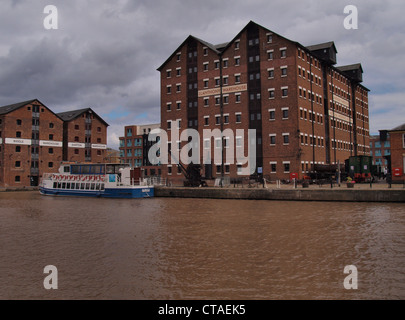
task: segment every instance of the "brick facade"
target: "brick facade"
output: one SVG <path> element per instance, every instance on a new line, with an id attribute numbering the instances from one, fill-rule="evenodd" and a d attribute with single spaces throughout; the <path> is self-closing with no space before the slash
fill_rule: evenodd
<path id="1" fill-rule="evenodd" d="M 0 107 L 0 186 L 4 187 L 13 186 L 33 186 L 37 185 L 43 172 L 57 172 L 62 156 L 63 121 L 38 100 L 33 100 L 22 103 L 17 108 L 7 111 L 8 106 Z"/>
<path id="2" fill-rule="evenodd" d="M 230 43 L 215 46 L 192 36 L 188 37 L 159 68 L 161 79 L 161 126 L 168 134 L 172 150 L 176 152 L 177 138 L 170 137 L 174 127 L 182 129 L 193 128 L 199 131 L 200 137 L 200 162 L 210 151 L 213 166 L 203 166 L 205 176 L 221 177 L 221 171 L 212 156 L 215 148 L 207 149 L 203 138 L 203 129 L 231 129 L 235 136 L 237 129 L 243 129 L 244 135 L 243 145 L 246 155 L 248 146 L 247 129 L 256 129 L 256 169 L 261 166 L 264 175 L 270 179 L 290 179 L 292 172 L 301 178 L 310 173 L 314 164 L 342 163 L 352 155 L 369 155 L 368 90 L 360 84 L 362 71 L 360 64 L 335 68 L 336 52 L 333 42 L 321 45 L 306 47 L 285 38 L 251 21 Z M 224 160 L 226 176 L 237 177 L 238 165 L 233 161 Z M 164 165 L 162 170 L 164 177 L 183 178 L 175 168 Z M 184 147 L 187 141 L 182 141 L 179 146 Z M 211 146 L 216 143 L 211 138 Z M 221 105 L 223 115 L 221 124 Z"/>
<path id="3" fill-rule="evenodd" d="M 78 116 L 64 121 L 60 114 L 56 114 L 38 100 L 36 99 L 7 106 L 0 107 L 0 187 L 10 187 L 37 186 L 43 174 L 57 172 L 62 161 L 69 161 L 101 163 L 106 161 L 107 124 L 90 109 L 68 112 L 68 114 L 74 114 Z M 77 142 L 81 148 L 68 148 L 68 142 Z M 80 149 L 77 155 L 75 149 Z"/>
<path id="4" fill-rule="evenodd" d="M 404 182 L 405 178 L 404 171 L 405 173 L 405 124 L 389 131 L 390 136 L 391 148 L 391 160 L 392 182 Z"/>

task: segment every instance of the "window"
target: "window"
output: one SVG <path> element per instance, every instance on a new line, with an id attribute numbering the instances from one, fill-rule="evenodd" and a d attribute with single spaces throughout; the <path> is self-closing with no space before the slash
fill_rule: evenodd
<path id="1" fill-rule="evenodd" d="M 215 69 L 219 69 L 219 65 L 220 67 L 219 62 L 217 59 L 215 62 L 214 60 L 214 65 Z"/>
<path id="2" fill-rule="evenodd" d="M 289 109 L 287 108 L 283 108 L 282 111 L 282 119 L 288 119 L 289 113 Z"/>
<path id="3" fill-rule="evenodd" d="M 273 60 L 273 52 L 274 54 L 273 50 L 271 50 L 267 52 L 268 60 Z"/>
<path id="4" fill-rule="evenodd" d="M 235 94 L 235 101 L 238 102 L 236 103 L 241 102 L 241 95 L 239 94 Z"/>
<path id="5" fill-rule="evenodd" d="M 180 61 L 181 55 L 181 53 L 177 53 L 176 57 L 176 61 Z"/>
<path id="6" fill-rule="evenodd" d="M 16 153 L 21 152 L 21 146 L 16 146 L 15 151 Z"/>
<path id="7" fill-rule="evenodd" d="M 273 69 L 268 69 L 268 77 L 269 79 L 274 78 L 274 69 L 272 68 Z"/>
<path id="8" fill-rule="evenodd" d="M 176 84 L 176 92 L 181 92 L 181 85 L 180 84 Z"/>
<path id="9" fill-rule="evenodd" d="M 235 76 L 235 83 L 240 83 L 240 75 L 238 74 L 236 75 Z"/>
<path id="10" fill-rule="evenodd" d="M 268 43 L 272 43 L 272 34 L 267 34 L 267 41 Z"/>
<path id="11" fill-rule="evenodd" d="M 181 102 L 176 102 L 177 110 L 180 110 L 181 108 Z"/>
<path id="12" fill-rule="evenodd" d="M 74 152 L 75 154 L 79 154 L 79 149 L 75 149 Z"/>
<path id="13" fill-rule="evenodd" d="M 270 109 L 269 112 L 269 120 L 275 120 L 275 109 Z"/>
<path id="14" fill-rule="evenodd" d="M 229 123 L 229 115 L 224 115 L 224 123 L 227 124 Z"/>
<path id="15" fill-rule="evenodd" d="M 21 162 L 19 161 L 15 161 L 15 167 L 17 168 L 21 167 Z"/>
<path id="16" fill-rule="evenodd" d="M 270 134 L 270 145 L 275 145 L 276 143 L 276 134 Z"/>
<path id="17" fill-rule="evenodd" d="M 220 116 L 215 116 L 216 125 L 219 125 L 220 123 Z"/>
<path id="18" fill-rule="evenodd" d="M 49 162 L 48 165 L 49 168 L 53 168 L 53 162 Z"/>
<path id="19" fill-rule="evenodd" d="M 17 119 L 16 121 L 17 125 L 21 126 L 20 125 L 22 124 L 22 120 L 21 119 Z"/>
<path id="20" fill-rule="evenodd" d="M 205 116 L 207 117 L 204 117 L 204 125 L 207 126 L 209 125 L 209 116 Z"/>
<path id="21" fill-rule="evenodd" d="M 50 122 L 52 123 L 49 123 L 49 128 L 54 128 L 54 123 Z"/>
<path id="22" fill-rule="evenodd" d="M 240 58 L 239 57 L 235 57 L 235 66 L 239 66 L 240 64 Z"/>
<path id="23" fill-rule="evenodd" d="M 269 94 L 269 99 L 274 99 L 275 97 L 275 90 L 274 89 L 270 89 L 268 90 Z"/>
<path id="24" fill-rule="evenodd" d="M 181 68 L 176 68 L 176 76 L 180 76 L 181 74 Z"/>
<path id="25" fill-rule="evenodd" d="M 282 97 L 287 97 L 288 95 L 288 88 L 282 88 Z"/>
<path id="26" fill-rule="evenodd" d="M 167 103 L 167 111 L 171 111 L 171 103 Z"/>
<path id="27" fill-rule="evenodd" d="M 167 94 L 170 94 L 171 92 L 171 85 L 168 85 L 167 88 Z"/>
<path id="28" fill-rule="evenodd" d="M 77 136 L 75 136 L 74 139 L 75 142 L 79 142 L 79 137 Z"/>
<path id="29" fill-rule="evenodd" d="M 284 145 L 288 145 L 289 143 L 289 134 L 287 133 L 283 133 L 283 143 Z"/>
<path id="30" fill-rule="evenodd" d="M 287 76 L 287 67 L 281 67 L 281 76 L 283 77 Z"/>
<path id="31" fill-rule="evenodd" d="M 15 176 L 15 182 L 20 182 L 21 180 L 20 176 Z"/>
<path id="32" fill-rule="evenodd" d="M 223 64 L 224 68 L 227 68 L 228 66 L 228 60 L 226 59 L 227 60 L 223 60 Z"/>
<path id="33" fill-rule="evenodd" d="M 205 107 L 209 106 L 209 98 L 204 98 L 204 106 L 207 106 Z"/>
<path id="34" fill-rule="evenodd" d="M 286 48 L 281 48 L 280 51 L 280 56 L 281 58 L 285 58 L 286 56 Z"/>
<path id="35" fill-rule="evenodd" d="M 21 132 L 17 131 L 16 134 L 16 138 L 21 138 Z"/>
<path id="36" fill-rule="evenodd" d="M 206 56 L 208 55 L 208 50 L 205 46 L 203 49 L 203 55 Z"/>
<path id="37" fill-rule="evenodd" d="M 54 152 L 53 148 L 48 148 L 48 152 L 49 154 L 53 154 Z"/>
<path id="38" fill-rule="evenodd" d="M 239 49 L 240 45 L 239 39 L 238 41 L 235 41 L 235 49 Z"/>
<path id="39" fill-rule="evenodd" d="M 277 162 L 270 162 L 270 172 L 272 173 L 276 173 L 277 171 Z"/>
<path id="40" fill-rule="evenodd" d="M 284 173 L 289 173 L 290 171 L 290 162 L 283 162 L 284 169 Z"/>
<path id="41" fill-rule="evenodd" d="M 49 140 L 53 140 L 54 139 L 54 135 L 53 134 L 49 134 Z"/>
<path id="42" fill-rule="evenodd" d="M 236 123 L 241 123 L 241 115 L 242 114 L 238 113 L 236 115 L 235 113 L 236 119 Z"/>
<path id="43" fill-rule="evenodd" d="M 166 71 L 167 73 L 167 78 L 171 78 L 171 69 L 170 69 Z"/>

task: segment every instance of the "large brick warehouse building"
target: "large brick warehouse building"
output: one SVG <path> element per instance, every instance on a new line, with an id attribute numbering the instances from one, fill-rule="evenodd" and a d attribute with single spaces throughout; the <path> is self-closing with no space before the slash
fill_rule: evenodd
<path id="1" fill-rule="evenodd" d="M 0 187 L 10 187 L 37 186 L 43 174 L 57 172 L 62 161 L 94 162 L 103 163 L 106 158 L 105 154 L 108 124 L 98 116 L 89 108 L 60 114 L 56 114 L 36 98 L 31 100 L 0 107 Z"/>
<path id="2" fill-rule="evenodd" d="M 344 161 L 352 155 L 369 155 L 369 122 L 368 89 L 362 85 L 362 67 L 360 63 L 337 67 L 337 50 L 333 42 L 306 47 L 271 31 L 251 21 L 228 43 L 214 45 L 190 35 L 168 58 L 158 69 L 161 76 L 161 128 L 167 131 L 170 142 L 173 128 L 185 129 L 190 128 L 197 129 L 202 138 L 204 129 L 243 129 L 247 138 L 247 129 L 256 129 L 256 170 L 272 179 L 290 179 L 292 175 L 301 178 L 311 172 L 314 164 L 333 164 Z M 205 176 L 219 177 L 223 171 L 226 176 L 235 177 L 240 169 L 239 163 L 215 163 L 203 166 Z M 172 169 L 170 164 L 162 167 L 163 176 L 180 178 L 181 171 Z M 204 141 L 200 141 L 200 155 L 202 164 L 206 145 Z M 170 147 L 187 143 L 172 140 Z M 244 146 L 247 151 L 247 139 L 243 139 Z M 241 144 L 235 139 L 236 149 Z M 215 149 L 215 141 L 210 144 Z"/>

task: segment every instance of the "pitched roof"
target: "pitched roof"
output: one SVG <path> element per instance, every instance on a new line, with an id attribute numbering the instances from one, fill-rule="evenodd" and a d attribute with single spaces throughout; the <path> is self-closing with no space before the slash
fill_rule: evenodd
<path id="1" fill-rule="evenodd" d="M 390 130 L 388 131 L 405 131 L 405 123 L 401 125 Z"/>
<path id="2" fill-rule="evenodd" d="M 355 63 L 357 64 L 353 64 L 344 66 L 339 66 L 335 68 L 339 70 L 342 71 L 349 71 L 359 69 L 360 69 L 362 73 L 363 71 L 361 64 L 362 63 Z"/>
<path id="3" fill-rule="evenodd" d="M 37 99 L 34 99 L 30 100 L 13 104 L 8 105 L 0 107 L 0 115 L 2 114 L 6 114 L 13 111 L 18 109 L 22 107 L 35 101 L 39 101 Z"/>
<path id="4" fill-rule="evenodd" d="M 312 51 L 320 50 L 325 49 L 327 49 L 333 47 L 336 53 L 337 53 L 336 47 L 333 41 L 328 41 L 330 42 L 320 43 L 322 44 L 317 44 L 305 47 L 309 50 Z"/>
<path id="5" fill-rule="evenodd" d="M 107 126 L 109 126 L 109 124 L 104 121 L 101 117 L 90 108 L 83 108 L 85 109 L 80 109 L 64 112 L 56 114 L 64 121 L 68 122 L 73 120 L 77 118 L 83 114 L 84 113 L 89 111 L 94 114 L 97 118 Z"/>

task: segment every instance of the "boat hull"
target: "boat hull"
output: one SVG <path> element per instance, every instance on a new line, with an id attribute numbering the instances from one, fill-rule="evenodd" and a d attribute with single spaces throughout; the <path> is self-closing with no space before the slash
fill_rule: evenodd
<path id="1" fill-rule="evenodd" d="M 40 193 L 44 195 L 55 196 L 65 196 L 88 197 L 111 198 L 127 198 L 131 199 L 138 198 L 149 198 L 154 196 L 154 187 L 139 187 L 110 188 L 106 188 L 102 191 L 98 190 L 73 190 L 59 189 L 40 187 Z"/>

